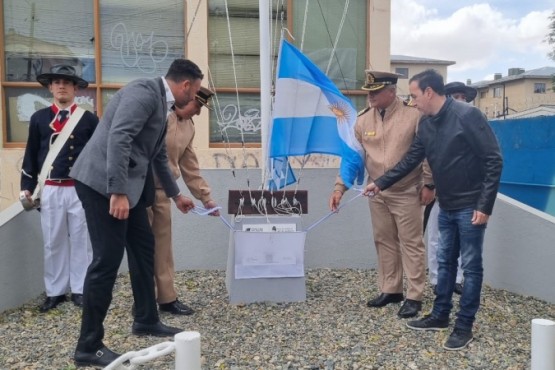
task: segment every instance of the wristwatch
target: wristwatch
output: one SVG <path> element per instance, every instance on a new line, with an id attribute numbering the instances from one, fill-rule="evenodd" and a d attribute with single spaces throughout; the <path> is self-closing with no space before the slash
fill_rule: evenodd
<path id="1" fill-rule="evenodd" d="M 431 190 L 435 190 L 435 185 L 430 183 L 431 184 L 427 184 L 423 185 L 428 189 Z"/>

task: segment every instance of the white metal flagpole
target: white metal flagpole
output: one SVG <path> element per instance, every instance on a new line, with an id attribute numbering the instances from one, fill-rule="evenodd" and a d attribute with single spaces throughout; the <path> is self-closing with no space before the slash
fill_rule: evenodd
<path id="1" fill-rule="evenodd" d="M 259 15 L 260 47 L 260 97 L 261 111 L 260 115 L 261 121 L 261 168 L 262 182 L 266 177 L 266 172 L 268 157 L 268 149 L 267 151 L 271 114 L 271 78 L 270 27 L 270 0 L 259 0 Z M 267 184 L 262 184 L 265 189 Z"/>

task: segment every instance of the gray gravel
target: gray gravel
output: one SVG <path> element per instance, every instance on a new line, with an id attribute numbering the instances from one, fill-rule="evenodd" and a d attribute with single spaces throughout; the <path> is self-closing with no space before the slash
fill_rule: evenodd
<path id="1" fill-rule="evenodd" d="M 530 351 L 531 320 L 535 318 L 555 319 L 555 305 L 534 299 L 484 287 L 481 306 L 475 327 L 475 340 L 464 351 L 450 352 L 440 348 L 449 332 L 419 332 L 406 328 L 405 321 L 396 317 L 399 303 L 376 309 L 366 308 L 366 301 L 376 293 L 376 272 L 372 270 L 338 270 L 319 269 L 307 271 L 307 302 L 277 304 L 265 303 L 236 306 L 228 305 L 224 271 L 190 271 L 178 273 L 176 279 L 182 301 L 198 310 L 193 316 L 178 317 L 167 314 L 161 314 L 162 322 L 188 330 L 200 331 L 203 369 L 233 370 L 244 369 L 284 370 L 303 369 L 345 370 L 370 369 L 529 369 Z M 72 357 L 80 325 L 80 310 L 68 302 L 46 314 L 39 314 L 37 307 L 45 297 L 41 296 L 17 309 L 0 314 L 0 369 L 74 369 Z M 114 300 L 107 319 L 105 344 L 115 351 L 124 352 L 150 347 L 165 340 L 159 338 L 134 336 L 129 333 L 132 322 L 130 311 L 132 298 L 128 275 L 119 276 L 114 294 Z M 143 369 L 174 369 L 172 354 L 139 367 Z M 425 297 L 424 312 L 431 310 L 433 295 L 429 288 Z M 455 308 L 459 301 L 455 297 Z"/>

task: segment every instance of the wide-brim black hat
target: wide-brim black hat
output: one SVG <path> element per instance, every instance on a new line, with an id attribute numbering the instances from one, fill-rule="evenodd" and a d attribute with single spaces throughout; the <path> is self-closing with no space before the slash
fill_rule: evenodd
<path id="1" fill-rule="evenodd" d="M 52 67 L 50 72 L 41 74 L 36 77 L 37 80 L 42 86 L 47 87 L 51 84 L 53 79 L 64 79 L 69 80 L 75 83 L 78 87 L 82 88 L 86 88 L 88 86 L 88 82 L 77 75 L 75 68 L 73 66 L 65 65 L 56 65 Z"/>
<path id="2" fill-rule="evenodd" d="M 466 98 L 466 102 L 471 102 L 475 99 L 477 95 L 477 91 L 476 89 L 461 82 L 450 82 L 444 86 L 444 90 L 446 95 L 451 95 L 455 93 L 463 93 Z"/>

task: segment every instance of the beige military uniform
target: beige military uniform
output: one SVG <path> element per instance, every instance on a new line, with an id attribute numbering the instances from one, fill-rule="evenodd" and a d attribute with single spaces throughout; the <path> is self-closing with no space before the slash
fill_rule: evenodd
<path id="1" fill-rule="evenodd" d="M 425 283 L 425 248 L 422 237 L 422 207 L 419 196 L 423 183 L 432 183 L 430 170 L 426 170 L 426 179 L 423 178 L 423 167 L 419 166 L 404 178 L 386 190 L 369 199 L 374 238 L 378 259 L 378 287 L 382 293 L 403 293 L 403 274 L 407 279 L 407 299 L 421 301 Z M 398 98 L 385 110 L 383 121 L 378 109 L 372 108 L 359 115 L 355 128 L 355 133 L 365 152 L 365 166 L 369 175 L 368 182 L 372 182 L 390 169 L 402 159 L 408 150 L 415 136 L 420 116 L 418 109 L 407 106 Z M 343 191 L 346 189 L 339 178 L 334 189 Z"/>
<path id="2" fill-rule="evenodd" d="M 196 154 L 193 148 L 193 141 L 195 130 L 192 120 L 178 121 L 177 116 L 172 112 L 168 117 L 166 140 L 168 159 L 170 168 L 175 178 L 183 177 L 185 183 L 193 196 L 198 199 L 204 204 L 211 200 L 211 189 L 201 175 Z M 149 210 L 149 216 L 155 238 L 155 260 L 154 271 L 157 294 L 157 301 L 161 304 L 173 302 L 178 298 L 174 285 L 174 266 L 172 246 L 171 219 L 171 201 L 166 195 L 160 184 L 156 178 L 156 187 L 155 202 Z"/>

